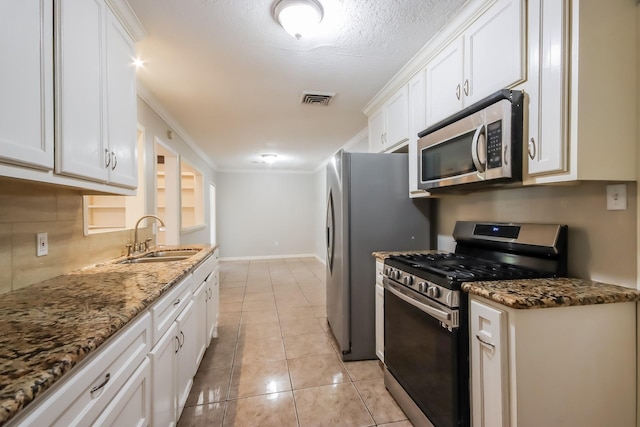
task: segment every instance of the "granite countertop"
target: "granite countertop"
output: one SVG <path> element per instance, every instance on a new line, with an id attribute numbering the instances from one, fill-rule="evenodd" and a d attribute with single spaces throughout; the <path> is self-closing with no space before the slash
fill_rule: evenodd
<path id="1" fill-rule="evenodd" d="M 550 278 L 544 279 L 510 280 L 474 282 L 462 283 L 462 290 L 471 294 L 481 296 L 511 308 L 524 309 L 560 307 L 640 301 L 640 293 L 634 289 L 589 280 L 574 278 Z"/>
<path id="2" fill-rule="evenodd" d="M 0 425 L 4 424 L 91 353 L 177 283 L 216 249 L 207 245 L 175 246 L 166 249 L 202 249 L 199 253 L 185 260 L 159 263 L 117 264 L 122 258 L 100 263 L 11 292 L 0 295 L 0 405 Z"/>
<path id="3" fill-rule="evenodd" d="M 544 279 L 509 280 L 470 282 L 462 283 L 462 290 L 470 294 L 481 296 L 508 307 L 520 309 L 545 308 L 640 301 L 640 293 L 635 289 L 588 280 L 575 278 L 550 278 Z M 373 252 L 373 256 L 382 261 L 389 256 L 411 253 L 434 253 L 443 251 L 427 250 L 423 251 L 415 251 Z"/>

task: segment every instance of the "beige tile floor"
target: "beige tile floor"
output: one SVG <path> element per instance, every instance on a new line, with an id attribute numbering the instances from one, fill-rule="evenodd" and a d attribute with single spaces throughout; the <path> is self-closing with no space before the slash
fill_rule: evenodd
<path id="1" fill-rule="evenodd" d="M 241 262 L 222 262 L 220 266 L 220 304 L 219 337 L 212 342 L 203 359 L 178 426 L 258 426 L 262 427 L 311 426 L 371 426 L 408 427 L 412 425 L 384 387 L 382 368 L 378 361 L 341 362 L 326 320 L 326 297 L 324 281 L 324 265 L 312 258 Z"/>

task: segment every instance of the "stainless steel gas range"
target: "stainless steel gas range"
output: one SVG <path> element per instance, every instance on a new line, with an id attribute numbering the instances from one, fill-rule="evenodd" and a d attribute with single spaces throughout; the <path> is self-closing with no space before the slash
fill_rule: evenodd
<path id="1" fill-rule="evenodd" d="M 567 268 L 567 226 L 543 224 L 513 224 L 457 221 L 453 234 L 456 241 L 455 253 L 404 254 L 387 258 L 384 264 L 385 384 L 415 426 L 449 427 L 470 425 L 469 393 L 469 356 L 468 311 L 466 293 L 461 291 L 461 284 L 470 281 L 505 280 L 565 276 Z"/>

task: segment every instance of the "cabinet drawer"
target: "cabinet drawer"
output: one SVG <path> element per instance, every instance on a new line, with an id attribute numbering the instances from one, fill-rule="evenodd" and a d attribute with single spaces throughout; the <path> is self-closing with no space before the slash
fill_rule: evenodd
<path id="1" fill-rule="evenodd" d="M 149 359 L 145 358 L 141 365 L 122 388 L 118 394 L 107 408 L 100 416 L 95 425 L 102 426 L 141 426 L 150 425 L 150 406 L 151 402 L 150 397 L 150 386 L 151 372 Z"/>
<path id="2" fill-rule="evenodd" d="M 170 327 L 179 314 L 191 299 L 192 289 L 191 290 L 192 276 L 189 275 L 175 286 L 163 297 L 151 307 L 152 323 L 153 327 L 152 342 L 153 347 L 163 335 Z"/>
<path id="3" fill-rule="evenodd" d="M 193 279 L 192 279 L 194 290 L 199 287 L 199 285 L 207 279 L 215 268 L 216 260 L 214 256 L 210 256 L 202 262 L 195 270 L 192 275 Z"/>
<path id="4" fill-rule="evenodd" d="M 71 373 L 72 377 L 65 378 L 61 387 L 40 404 L 16 425 L 25 427 L 39 425 L 67 427 L 77 425 L 91 425 L 112 400 L 146 357 L 151 348 L 150 343 L 151 319 L 149 314 L 145 313 L 142 317 L 119 333 L 116 339 L 108 343 L 92 357 L 90 361 L 78 370 Z"/>

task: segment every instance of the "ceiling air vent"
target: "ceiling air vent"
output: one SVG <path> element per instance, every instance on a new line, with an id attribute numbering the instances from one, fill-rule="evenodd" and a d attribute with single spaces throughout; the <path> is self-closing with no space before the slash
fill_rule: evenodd
<path id="1" fill-rule="evenodd" d="M 301 104 L 318 105 L 328 105 L 331 100 L 336 94 L 332 92 L 316 92 L 306 91 L 302 93 Z"/>

